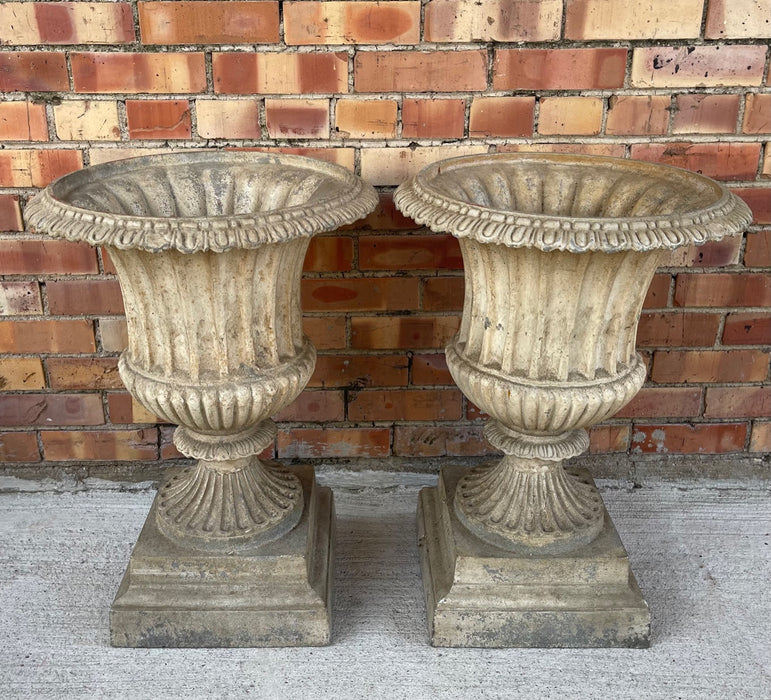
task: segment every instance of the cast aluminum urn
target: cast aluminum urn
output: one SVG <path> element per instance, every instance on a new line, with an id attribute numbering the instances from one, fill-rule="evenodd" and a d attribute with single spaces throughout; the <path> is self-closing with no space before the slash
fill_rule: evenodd
<path id="1" fill-rule="evenodd" d="M 315 348 L 303 334 L 299 288 L 303 260 L 311 236 L 360 219 L 377 204 L 374 190 L 342 167 L 298 156 L 200 151 L 125 160 L 84 169 L 57 180 L 28 205 L 27 220 L 39 232 L 105 247 L 114 263 L 124 296 L 129 342 L 119 361 L 120 376 L 131 394 L 154 415 L 178 426 L 173 439 L 179 451 L 198 462 L 161 485 L 110 613 L 112 642 L 119 646 L 264 646 L 321 644 L 329 642 L 333 512 L 331 491 L 316 485 L 312 467 L 289 469 L 257 458 L 273 441 L 277 429 L 269 418 L 294 400 L 308 382 L 315 365 Z"/>
<path id="2" fill-rule="evenodd" d="M 587 428 L 613 415 L 637 393 L 646 378 L 646 368 L 634 345 L 643 300 L 656 269 L 667 252 L 679 246 L 702 243 L 744 231 L 751 218 L 747 205 L 719 184 L 698 174 L 666 166 L 620 159 L 551 154 L 502 154 L 452 159 L 432 164 L 397 189 L 395 200 L 401 212 L 436 231 L 448 231 L 459 239 L 464 261 L 466 285 L 461 330 L 446 348 L 447 365 L 463 393 L 491 416 L 484 430 L 488 441 L 505 454 L 500 462 L 469 469 L 444 467 L 438 487 L 421 492 L 419 516 L 424 581 L 431 638 L 436 646 L 646 646 L 649 641 L 649 612 L 628 565 L 626 554 L 589 473 L 564 469 L 563 462 L 589 448 Z"/>

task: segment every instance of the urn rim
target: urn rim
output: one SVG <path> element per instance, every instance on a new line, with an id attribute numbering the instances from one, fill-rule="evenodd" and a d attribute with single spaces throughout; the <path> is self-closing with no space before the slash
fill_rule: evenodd
<path id="1" fill-rule="evenodd" d="M 28 225 L 38 232 L 65 239 L 126 249 L 142 249 L 154 252 L 171 249 L 186 253 L 207 251 L 222 252 L 236 248 L 252 248 L 314 235 L 355 221 L 371 212 L 379 201 L 374 188 L 360 177 L 338 164 L 298 155 L 260 151 L 235 151 L 197 150 L 144 156 L 103 163 L 69 173 L 57 179 L 31 200 L 25 211 Z M 285 167 L 296 173 L 302 171 L 335 181 L 341 185 L 333 193 L 305 203 L 246 213 L 222 213 L 193 215 L 139 215 L 81 206 L 67 201 L 68 196 L 97 179 L 117 178 L 146 169 L 172 168 L 197 165 L 226 168 L 272 166 Z"/>
<path id="2" fill-rule="evenodd" d="M 518 152 L 461 156 L 433 162 L 397 188 L 394 198 L 397 208 L 404 214 L 435 231 L 448 232 L 459 238 L 471 238 L 483 243 L 501 244 L 510 247 L 534 247 L 544 251 L 565 250 L 572 252 L 599 251 L 609 253 L 631 250 L 646 251 L 675 248 L 689 244 L 700 244 L 743 232 L 752 221 L 752 214 L 746 203 L 720 183 L 698 173 L 668 165 L 615 157 L 556 153 Z M 479 204 L 469 197 L 461 197 L 442 186 L 444 177 L 456 175 L 456 182 L 472 170 L 525 167 L 529 165 L 558 172 L 560 168 L 586 168 L 587 174 L 602 169 L 650 178 L 679 187 L 690 186 L 694 192 L 712 193 L 710 200 L 697 206 L 662 214 L 588 216 L 527 211 Z"/>

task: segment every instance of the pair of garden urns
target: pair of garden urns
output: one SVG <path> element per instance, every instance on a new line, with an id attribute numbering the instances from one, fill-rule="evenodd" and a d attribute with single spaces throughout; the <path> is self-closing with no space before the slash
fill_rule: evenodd
<path id="1" fill-rule="evenodd" d="M 587 428 L 613 415 L 634 396 L 645 380 L 646 368 L 635 349 L 636 328 L 645 292 L 663 255 L 677 246 L 701 243 L 744 231 L 751 217 L 742 201 L 708 178 L 675 168 L 627 160 L 568 155 L 504 154 L 449 159 L 429 166 L 396 189 L 396 207 L 419 223 L 458 237 L 463 255 L 466 285 L 462 325 L 446 349 L 447 366 L 464 394 L 490 416 L 484 435 L 505 457 L 473 468 L 445 466 L 435 487 L 424 489 L 419 497 L 418 533 L 430 638 L 436 646 L 647 646 L 650 614 L 630 570 L 624 548 L 587 470 L 563 468 L 563 461 L 588 449 Z M 272 416 L 298 396 L 314 370 L 316 350 L 303 334 L 299 287 L 304 255 L 312 235 L 358 221 L 378 204 L 374 189 L 340 166 L 301 157 L 250 152 L 195 151 L 114 162 L 71 173 L 52 184 L 26 206 L 27 221 L 39 232 L 105 247 L 114 263 L 124 296 L 129 344 L 119 361 L 120 375 L 131 395 L 160 419 L 178 425 L 174 445 L 197 463 L 175 473 L 160 487 L 111 610 L 111 643 L 120 646 L 270 646 L 328 644 L 334 551 L 334 513 L 331 489 L 317 486 L 312 466 L 286 467 L 257 458 L 276 437 Z"/>

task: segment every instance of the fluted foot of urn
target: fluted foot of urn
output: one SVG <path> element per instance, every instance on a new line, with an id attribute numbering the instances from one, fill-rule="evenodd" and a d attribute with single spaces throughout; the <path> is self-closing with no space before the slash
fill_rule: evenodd
<path id="1" fill-rule="evenodd" d="M 246 545 L 255 546 L 282 536 L 298 524 L 303 510 L 303 491 L 298 477 L 281 465 L 264 463 L 252 453 L 260 453 L 275 437 L 275 427 L 271 421 L 266 421 L 240 434 L 208 436 L 181 427 L 175 434 L 175 442 L 182 453 L 200 458 L 197 464 L 174 475 L 160 488 L 156 516 L 158 530 L 172 540 L 194 548 L 208 549 Z"/>
<path id="2" fill-rule="evenodd" d="M 259 544 L 281 536 L 292 529 L 299 521 L 303 507 L 302 489 L 296 476 L 282 466 L 265 464 L 255 457 L 237 459 L 223 464 L 202 462 L 177 474 L 162 486 L 156 516 L 159 529 L 165 536 L 193 547 L 210 548 L 226 545 Z"/>
<path id="3" fill-rule="evenodd" d="M 478 466 L 466 473 L 460 481 L 455 499 L 455 508 L 459 521 L 475 535 L 484 541 L 507 550 L 542 554 L 564 552 L 587 544 L 596 538 L 603 528 L 605 510 L 599 493 L 591 480 L 568 474 L 560 463 L 536 459 L 526 459 L 507 456 L 499 464 Z"/>

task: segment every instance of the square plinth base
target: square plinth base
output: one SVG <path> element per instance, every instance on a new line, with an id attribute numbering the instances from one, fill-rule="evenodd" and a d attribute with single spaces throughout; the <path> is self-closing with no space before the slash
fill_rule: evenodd
<path id="1" fill-rule="evenodd" d="M 121 647 L 249 647 L 326 645 L 330 640 L 330 614 L 334 529 L 334 510 L 331 489 L 316 485 L 312 466 L 302 466 L 293 470 L 303 484 L 305 502 L 303 514 L 297 526 L 283 537 L 253 549 L 213 552 L 193 550 L 174 543 L 159 532 L 155 523 L 156 498 L 131 556 L 129 564 L 111 609 L 111 644 Z"/>
<path id="2" fill-rule="evenodd" d="M 626 551 L 607 512 L 604 529 L 592 543 L 565 554 L 532 556 L 512 553 L 479 540 L 460 523 L 454 512 L 453 500 L 457 483 L 466 470 L 462 467 L 444 467 L 441 472 L 438 486 L 421 490 L 418 511 L 418 533 L 430 639 L 434 646 L 463 647 L 645 647 L 649 646 L 650 614 L 629 565 Z M 572 472 L 591 479 L 588 472 L 581 470 Z"/>

